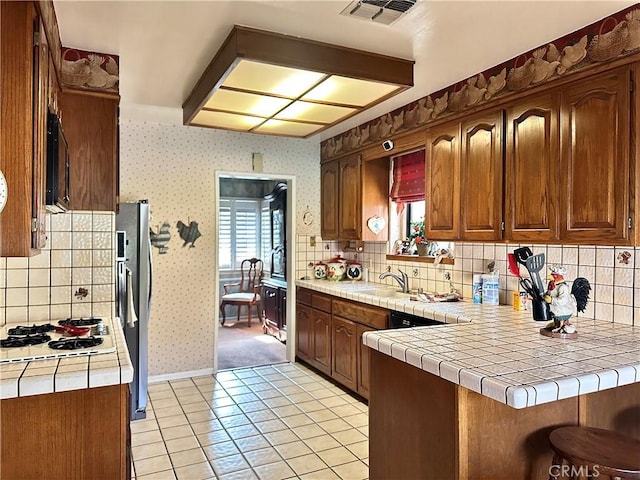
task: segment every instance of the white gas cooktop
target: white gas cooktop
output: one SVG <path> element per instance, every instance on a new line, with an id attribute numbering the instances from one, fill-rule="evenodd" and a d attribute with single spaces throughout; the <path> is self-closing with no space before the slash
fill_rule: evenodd
<path id="1" fill-rule="evenodd" d="M 113 353 L 116 349 L 112 333 L 113 323 L 111 318 L 90 318 L 86 319 L 67 319 L 59 321 L 22 323 L 8 324 L 0 328 L 0 363 L 22 362 L 56 358 Z M 43 342 L 38 344 L 28 344 L 34 342 Z"/>

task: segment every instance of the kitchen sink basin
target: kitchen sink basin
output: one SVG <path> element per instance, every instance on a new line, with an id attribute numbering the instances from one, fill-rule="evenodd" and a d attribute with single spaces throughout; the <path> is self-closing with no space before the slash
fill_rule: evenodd
<path id="1" fill-rule="evenodd" d="M 386 288 L 376 288 L 372 289 L 358 290 L 358 294 L 366 294 L 374 296 L 389 298 L 408 298 L 410 293 L 404 293 L 400 291 L 395 290 Z"/>

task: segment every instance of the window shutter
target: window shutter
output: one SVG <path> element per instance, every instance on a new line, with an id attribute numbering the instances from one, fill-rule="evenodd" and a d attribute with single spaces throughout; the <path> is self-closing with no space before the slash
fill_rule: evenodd
<path id="1" fill-rule="evenodd" d="M 219 207 L 219 230 L 218 234 L 219 240 L 219 260 L 220 268 L 225 269 L 232 269 L 232 242 L 231 219 L 232 214 L 231 203 L 230 201 L 221 199 Z"/>
<path id="2" fill-rule="evenodd" d="M 242 260 L 259 256 L 258 247 L 260 240 L 260 215 L 258 202 L 254 201 L 250 201 L 236 200 L 235 230 L 236 252 L 236 268 L 239 268 Z"/>
<path id="3" fill-rule="evenodd" d="M 401 204 L 424 200 L 425 198 L 425 151 L 422 150 L 403 155 L 398 156 L 393 159 L 393 184 L 389 195 L 392 201 Z"/>

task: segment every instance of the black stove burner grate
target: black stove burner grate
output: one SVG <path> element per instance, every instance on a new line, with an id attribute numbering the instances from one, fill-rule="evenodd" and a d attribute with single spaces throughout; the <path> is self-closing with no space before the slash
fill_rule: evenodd
<path id="1" fill-rule="evenodd" d="M 58 323 L 59 325 L 68 326 L 66 325 L 75 326 L 91 326 L 96 325 L 102 322 L 101 318 L 86 318 L 72 319 L 68 318 L 63 320 L 59 320 Z"/>
<path id="2" fill-rule="evenodd" d="M 7 333 L 10 335 L 25 335 L 40 334 L 52 331 L 55 329 L 55 326 L 49 323 L 49 324 L 26 326 L 18 326 L 8 329 Z"/>
<path id="3" fill-rule="evenodd" d="M 8 348 L 23 347 L 42 344 L 51 340 L 51 336 L 44 334 L 34 334 L 36 335 L 16 336 L 10 336 L 5 339 L 0 339 L 0 347 L 4 348 Z"/>
<path id="4" fill-rule="evenodd" d="M 50 348 L 58 350 L 75 350 L 84 348 L 88 348 L 92 347 L 97 346 L 103 343 L 103 339 L 99 337 L 77 338 L 66 338 L 53 341 L 49 342 L 48 345 Z"/>

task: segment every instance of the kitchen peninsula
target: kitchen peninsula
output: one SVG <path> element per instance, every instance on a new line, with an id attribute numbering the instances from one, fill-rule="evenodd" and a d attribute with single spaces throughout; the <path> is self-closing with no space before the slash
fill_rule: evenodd
<path id="1" fill-rule="evenodd" d="M 551 460 L 547 437 L 552 428 L 562 425 L 583 425 L 611 429 L 640 439 L 640 332 L 634 327 L 588 319 L 577 319 L 580 337 L 576 340 L 553 339 L 539 335 L 540 324 L 531 320 L 530 312 L 516 312 L 509 306 L 474 305 L 469 302 L 428 304 L 411 301 L 408 296 L 378 296 L 361 293 L 381 285 L 340 282 L 298 281 L 299 286 L 356 301 L 436 319 L 447 323 L 430 327 L 364 332 L 363 341 L 370 349 L 370 424 L 370 478 L 432 478 L 436 479 L 497 478 L 546 478 Z"/>

